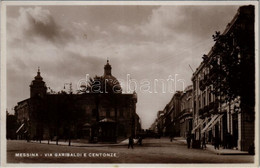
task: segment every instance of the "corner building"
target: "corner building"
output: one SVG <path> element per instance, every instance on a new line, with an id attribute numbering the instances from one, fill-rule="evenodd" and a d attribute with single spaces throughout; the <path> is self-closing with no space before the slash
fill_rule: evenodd
<path id="1" fill-rule="evenodd" d="M 122 94 L 120 85 L 116 78 L 112 75 L 111 70 L 112 68 L 108 60 L 107 63 L 104 67 L 104 75 L 99 77 L 95 77 L 94 81 L 99 80 L 100 84 L 100 90 L 96 90 L 95 86 L 92 86 L 93 91 L 86 90 L 78 94 L 62 92 L 57 93 L 47 92 L 47 88 L 39 69 L 35 77 L 30 86 L 30 98 L 19 102 L 15 108 L 15 113 L 19 127 L 16 129 L 17 139 L 32 139 L 36 140 L 47 139 L 53 140 L 58 139 L 86 139 L 90 142 L 96 142 L 100 141 L 105 142 L 116 142 L 122 139 L 138 134 L 141 129 L 140 119 L 136 112 L 137 95 L 135 92 L 132 94 Z"/>
<path id="2" fill-rule="evenodd" d="M 214 61 L 214 58 L 218 58 L 217 64 L 221 66 L 223 58 L 215 54 L 216 42 L 205 59 L 196 70 L 193 74 L 192 78 L 193 86 L 193 108 L 194 112 L 193 119 L 193 128 L 192 132 L 196 140 L 200 141 L 204 135 L 208 143 L 214 143 L 214 139 L 218 138 L 222 147 L 225 148 L 237 148 L 238 150 L 247 151 L 250 145 L 255 144 L 255 64 L 255 43 L 254 20 L 255 16 L 254 11 L 254 6 L 248 5 L 250 6 L 242 6 L 238 9 L 237 13 L 221 35 L 225 38 L 229 39 L 231 54 L 226 57 L 224 61 L 231 60 L 227 58 L 236 56 L 237 67 L 240 67 L 235 71 L 230 71 L 231 75 L 239 76 L 239 80 L 230 84 L 231 88 L 235 86 L 239 94 L 230 101 L 227 101 L 228 95 L 221 95 L 221 86 L 219 89 L 217 94 L 213 94 L 213 92 L 216 88 L 211 81 L 218 80 L 220 79 L 218 71 L 211 66 L 211 62 Z"/>

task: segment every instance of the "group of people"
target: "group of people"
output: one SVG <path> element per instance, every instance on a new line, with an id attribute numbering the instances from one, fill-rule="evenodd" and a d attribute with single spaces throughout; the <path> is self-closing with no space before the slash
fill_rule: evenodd
<path id="1" fill-rule="evenodd" d="M 189 134 L 186 136 L 187 148 L 191 148 L 191 143 L 195 143 L 193 144 L 197 143 L 195 142 L 192 135 L 190 134 Z M 219 149 L 220 143 L 219 138 L 217 137 L 213 137 L 212 140 L 215 149 Z M 201 147 L 202 149 L 206 149 L 207 148 L 206 143 L 206 139 L 205 135 L 204 135 L 201 140 L 202 140 L 201 143 Z M 200 146 L 200 142 L 198 145 Z"/>
<path id="2" fill-rule="evenodd" d="M 187 144 L 187 148 L 191 148 L 191 143 L 195 143 L 193 145 L 197 142 L 195 142 L 192 135 L 191 134 L 187 134 L 186 139 Z M 219 138 L 218 136 L 214 137 L 213 135 L 212 139 L 212 143 L 214 146 L 214 148 L 219 150 L 220 142 Z M 223 143 L 223 147 L 226 148 L 230 148 L 232 146 L 230 141 L 231 139 L 232 138 L 228 138 L 228 134 L 226 138 L 225 136 L 225 140 L 227 140 Z M 131 148 L 133 149 L 134 144 L 134 140 L 132 136 L 130 136 L 128 140 L 128 149 Z M 201 143 L 201 147 L 202 149 L 206 149 L 207 148 L 206 143 L 206 139 L 205 135 L 204 135 L 201 140 L 202 140 Z M 137 144 L 141 146 L 142 144 L 142 138 L 140 135 L 138 138 Z M 174 138 L 174 135 L 172 134 L 171 133 L 170 138 L 171 143 Z"/>
<path id="3" fill-rule="evenodd" d="M 233 141 L 234 143 L 234 138 L 230 133 L 226 133 L 223 140 L 223 148 L 225 149 L 229 149 L 233 148 L 234 144 Z"/>
<path id="4" fill-rule="evenodd" d="M 219 150 L 220 140 L 219 142 L 219 137 L 217 136 L 212 138 L 214 146 L 214 148 Z"/>

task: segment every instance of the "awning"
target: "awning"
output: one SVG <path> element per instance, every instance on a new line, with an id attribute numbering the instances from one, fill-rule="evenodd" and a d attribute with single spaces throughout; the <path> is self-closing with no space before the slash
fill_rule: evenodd
<path id="1" fill-rule="evenodd" d="M 198 130 L 198 127 L 204 124 L 207 120 L 208 119 L 205 119 L 200 122 L 192 129 L 192 133 L 194 133 L 197 128 Z"/>
<path id="2" fill-rule="evenodd" d="M 214 115 L 208 124 L 202 129 L 201 133 L 204 133 L 209 127 L 219 116 L 220 115 Z"/>
<path id="3" fill-rule="evenodd" d="M 224 114 L 220 114 L 222 115 L 219 115 L 217 119 L 207 128 L 210 129 L 219 121 L 219 120 Z"/>
<path id="4" fill-rule="evenodd" d="M 17 133 L 21 130 L 24 125 L 24 123 L 17 129 L 16 133 Z"/>

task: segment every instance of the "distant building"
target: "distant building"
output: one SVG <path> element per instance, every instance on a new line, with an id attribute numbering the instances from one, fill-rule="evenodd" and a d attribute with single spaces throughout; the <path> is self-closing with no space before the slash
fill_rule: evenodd
<path id="1" fill-rule="evenodd" d="M 154 132 L 157 133 L 161 136 L 163 136 L 164 125 L 165 121 L 164 112 L 162 111 L 158 111 L 157 115 L 156 126 L 157 127 L 155 127 L 157 131 Z"/>
<path id="2" fill-rule="evenodd" d="M 169 103 L 166 105 L 163 111 L 158 111 L 156 120 L 154 122 L 151 126 L 150 129 L 157 133 L 161 136 L 169 136 L 173 135 L 176 136 L 180 136 L 180 122 L 179 117 L 181 110 L 181 98 L 182 92 L 178 91 L 173 95 L 173 96 Z"/>
<path id="3" fill-rule="evenodd" d="M 168 102 L 169 108 L 167 113 L 170 113 L 169 118 L 170 116 L 170 126 L 169 124 L 167 125 L 168 129 L 167 128 L 168 135 L 173 134 L 175 136 L 180 136 L 180 122 L 179 118 L 181 111 L 181 99 L 182 91 L 176 91 L 176 92 L 173 96 L 169 103 Z"/>
<path id="4" fill-rule="evenodd" d="M 191 134 L 192 128 L 193 110 L 193 98 L 192 96 L 193 92 L 193 88 L 191 84 L 190 86 L 186 87 L 186 88 L 183 93 L 182 92 L 180 103 L 181 101 L 181 112 L 179 116 L 180 128 L 180 136 L 186 138 L 188 134 Z"/>
<path id="5" fill-rule="evenodd" d="M 223 147 L 231 148 L 235 147 L 244 151 L 248 150 L 249 146 L 254 143 L 255 131 L 255 113 L 254 109 L 255 105 L 255 47 L 254 20 L 254 6 L 243 6 L 239 8 L 237 13 L 231 22 L 227 26 L 225 30 L 221 35 L 225 38 L 229 40 L 228 43 L 231 47 L 227 50 L 232 50 L 230 55 L 225 58 L 220 56 L 216 58 L 216 43 L 212 48 L 204 60 L 196 70 L 192 77 L 193 87 L 193 108 L 194 112 L 193 121 L 193 132 L 195 136 L 195 139 L 200 140 L 202 136 L 205 136 L 209 144 L 217 138 L 219 139 Z M 229 74 L 241 77 L 235 81 L 230 80 L 230 85 L 237 88 L 237 96 L 229 100 L 228 94 L 224 95 L 220 83 L 229 79 L 226 78 L 220 81 L 221 77 L 219 71 L 211 65 L 215 62 L 220 68 L 223 60 L 227 61 L 232 59 L 230 58 L 236 58 L 237 65 L 238 69 L 232 69 Z M 216 81 L 213 86 L 212 81 Z M 227 63 L 232 63 L 232 60 Z"/>
<path id="6" fill-rule="evenodd" d="M 114 142 L 121 138 L 125 138 L 131 135 L 134 136 L 141 130 L 140 119 L 136 112 L 137 95 L 135 92 L 132 94 L 122 94 L 121 86 L 115 77 L 111 73 L 112 68 L 108 61 L 104 68 L 104 75 L 99 77 L 95 77 L 93 81 L 79 94 L 61 92 L 57 94 L 47 92 L 47 88 L 38 69 L 37 75 L 32 82 L 30 86 L 30 98 L 19 102 L 15 108 L 15 111 L 19 125 L 16 132 L 18 138 L 41 139 L 56 139 L 81 138 L 88 139 L 92 142 L 97 141 L 112 141 Z M 100 85 L 97 85 L 96 81 L 100 81 Z"/>

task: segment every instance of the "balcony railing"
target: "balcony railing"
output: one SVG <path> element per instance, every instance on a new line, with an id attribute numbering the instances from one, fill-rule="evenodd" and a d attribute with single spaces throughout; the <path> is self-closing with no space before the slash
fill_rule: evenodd
<path id="1" fill-rule="evenodd" d="M 202 119 L 209 116 L 210 115 L 209 110 L 210 112 L 210 107 L 208 105 L 204 106 L 204 107 L 199 109 L 199 115 L 201 119 L 202 117 Z"/>
<path id="2" fill-rule="evenodd" d="M 219 101 L 217 100 L 214 102 L 209 103 L 209 107 L 208 105 L 210 113 L 213 114 L 217 114 L 218 112 L 219 105 Z"/>
<path id="3" fill-rule="evenodd" d="M 192 115 L 192 109 L 190 108 L 185 108 L 187 109 L 183 109 L 179 115 L 179 119 L 180 118 Z"/>
<path id="4" fill-rule="evenodd" d="M 204 111 L 203 115 L 206 117 L 209 116 L 209 106 L 207 105 L 208 106 L 204 106 Z"/>
<path id="5" fill-rule="evenodd" d="M 215 68 L 211 69 L 210 68 L 209 77 L 208 75 L 209 80 L 213 80 L 217 79 L 218 70 Z"/>
<path id="6" fill-rule="evenodd" d="M 214 102 L 210 102 L 212 103 L 209 103 L 209 110 L 215 109 L 214 108 L 215 103 Z"/>

